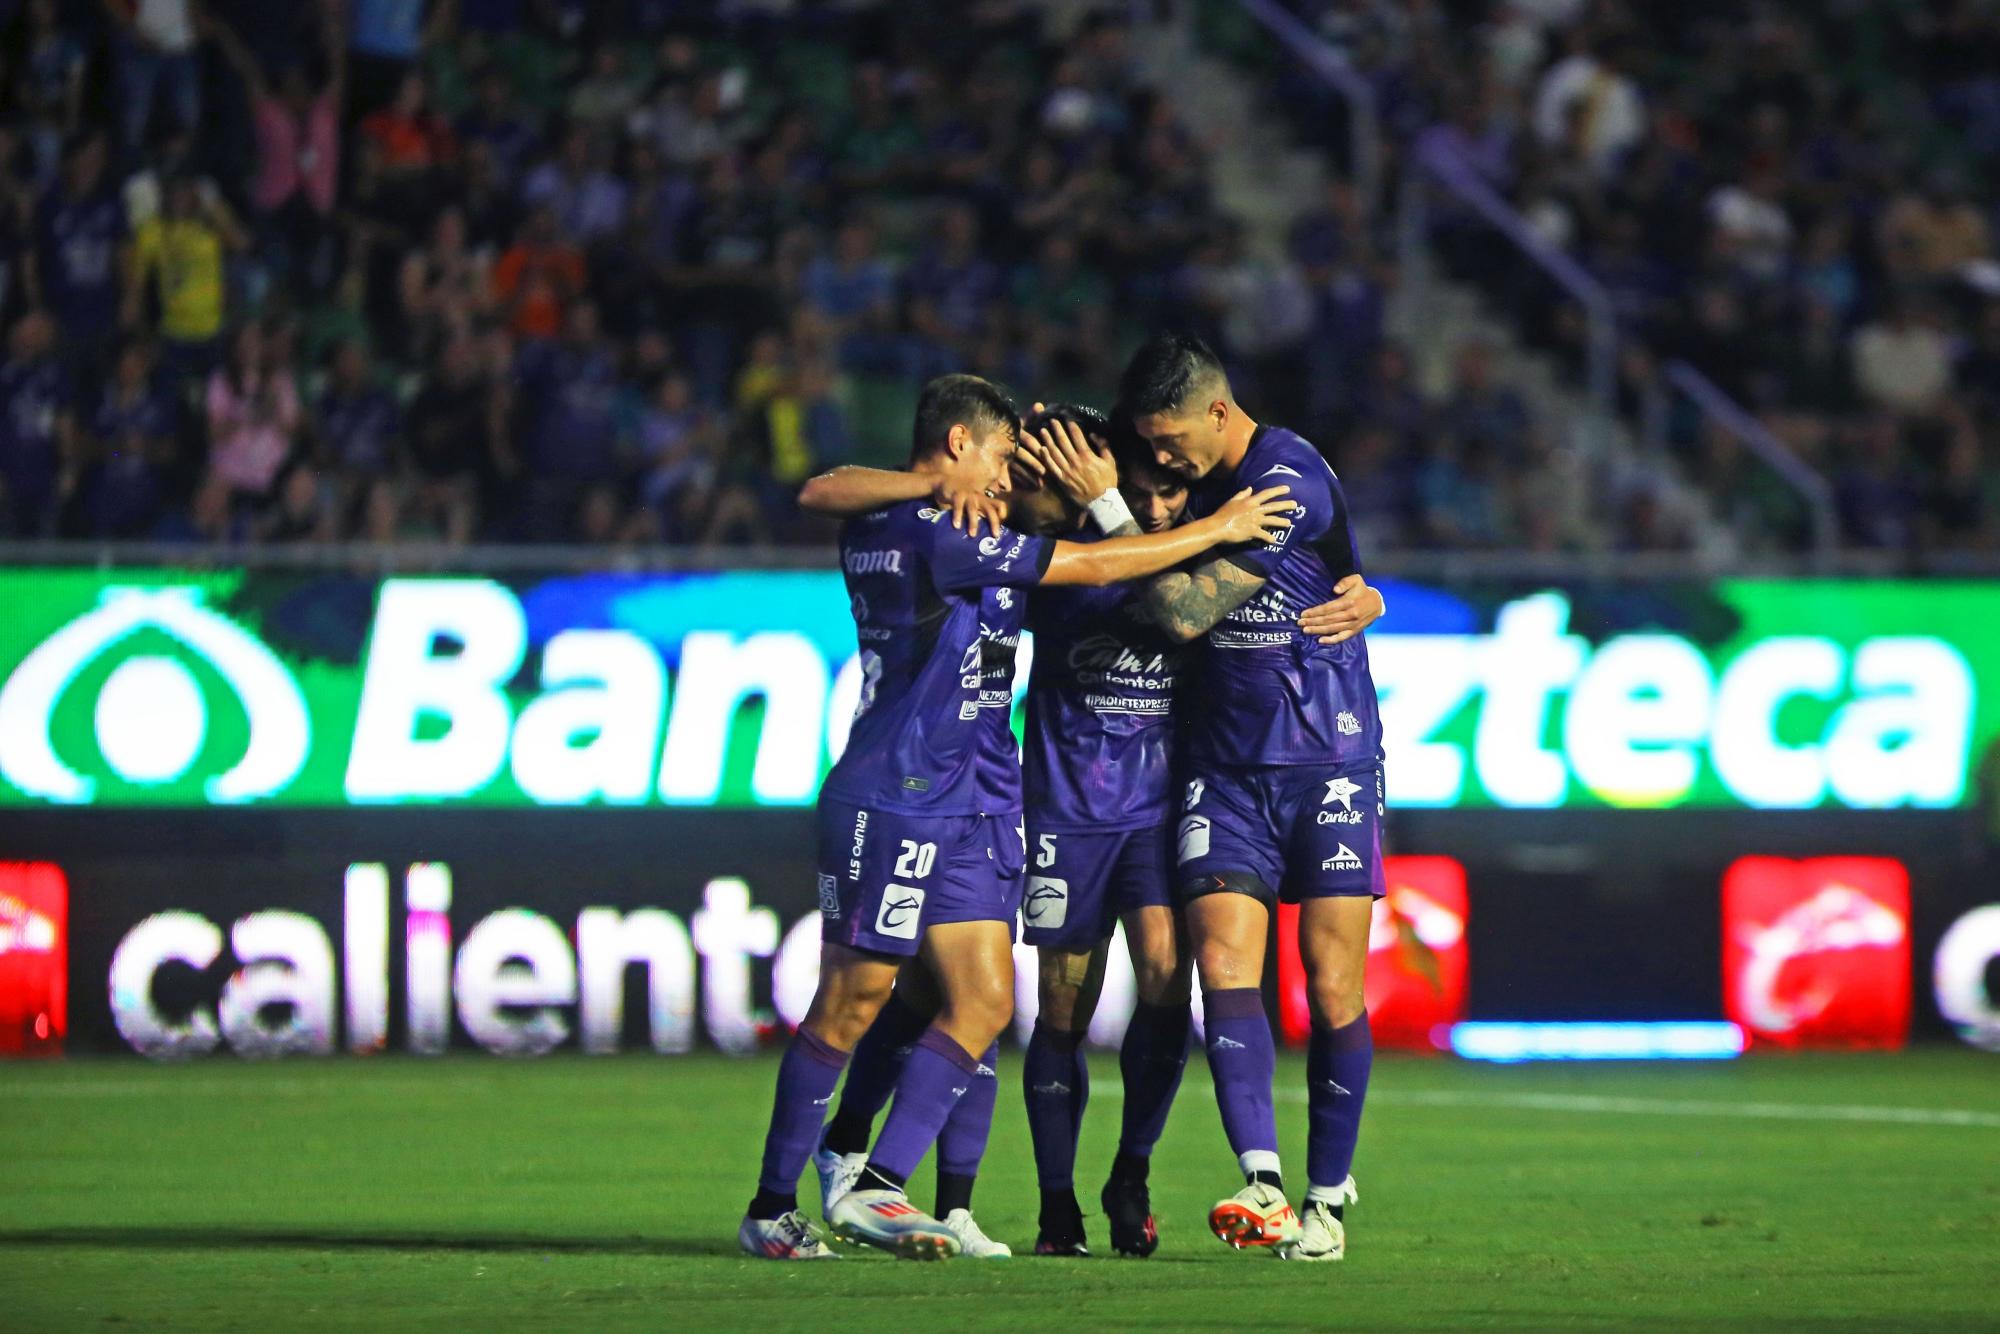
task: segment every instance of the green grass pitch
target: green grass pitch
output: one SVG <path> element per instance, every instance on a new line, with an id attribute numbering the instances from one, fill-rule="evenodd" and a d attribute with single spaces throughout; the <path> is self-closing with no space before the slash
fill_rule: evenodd
<path id="1" fill-rule="evenodd" d="M 1153 1170 L 1162 1249 L 1151 1261 L 1016 1259 L 921 1266 L 850 1251 L 840 1263 L 784 1266 L 738 1256 L 733 1231 L 752 1185 L 776 1062 L 714 1058 L 390 1059 L 162 1067 L 117 1060 L 0 1066 L 0 1329 L 776 1329 L 1557 1328 L 2000 1328 L 2000 1060 L 1941 1047 L 1893 1056 L 1762 1057 L 1720 1066 L 1477 1067 L 1439 1059 L 1384 1058 L 1371 1091 L 1345 1265 L 1291 1265 L 1226 1250 L 1205 1231 L 1205 1208 L 1236 1183 L 1198 1055 Z M 1013 1054 L 977 1202 L 984 1226 L 1025 1253 L 1032 1245 L 1036 1194 Z M 1115 1063 L 1100 1058 L 1079 1178 L 1090 1206 L 1113 1147 L 1118 1106 Z M 1302 1168 L 1304 1107 L 1280 1103 L 1287 1162 Z M 1303 1090 L 1300 1061 L 1285 1058 L 1280 1092 Z"/>

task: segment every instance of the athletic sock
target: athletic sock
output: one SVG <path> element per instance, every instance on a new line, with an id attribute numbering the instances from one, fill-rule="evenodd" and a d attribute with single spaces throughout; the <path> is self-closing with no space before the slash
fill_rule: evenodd
<path id="1" fill-rule="evenodd" d="M 796 1192 L 777 1193 L 761 1186 L 745 1212 L 750 1218 L 762 1220 L 775 1219 L 798 1208 Z"/>
<path id="2" fill-rule="evenodd" d="M 796 1184 L 819 1140 L 825 1104 L 831 1097 L 849 1057 L 805 1029 L 800 1029 L 788 1047 L 780 1064 L 759 1182 L 759 1193 L 749 1215 L 755 1218 L 773 1218 L 795 1206 Z M 772 1213 L 775 1202 L 794 1201 Z"/>
<path id="3" fill-rule="evenodd" d="M 937 1217 L 942 1218 L 954 1208 L 970 1208 L 973 1185 L 989 1139 L 997 1097 L 998 1042 L 984 1052 L 967 1092 L 958 1100 L 946 1120 L 937 1140 Z"/>
<path id="4" fill-rule="evenodd" d="M 1072 1189 L 1077 1148 L 1077 1136 L 1088 1095 L 1088 1067 L 1081 1048 L 1086 1034 L 1069 1032 L 1036 1022 L 1023 1062 L 1022 1083 L 1039 1184 L 1044 1189 Z"/>
<path id="5" fill-rule="evenodd" d="M 1256 1180 L 1256 1173 L 1278 1174 L 1279 1166 L 1272 1086 L 1275 1068 L 1275 1047 L 1259 987 L 1206 990 L 1204 994 L 1207 1053 L 1225 1133 L 1247 1179 Z"/>
<path id="6" fill-rule="evenodd" d="M 1366 1011 L 1341 1028 L 1324 1029 L 1315 1024 L 1310 1035 L 1307 1063 L 1309 1091 L 1308 1177 L 1315 1192 L 1337 1193 L 1350 1175 L 1372 1062 L 1374 1045 Z"/>
<path id="7" fill-rule="evenodd" d="M 875 1119 L 890 1099 L 911 1047 L 930 1022 L 926 1016 L 909 1006 L 898 993 L 892 993 L 854 1050 L 836 1110 L 825 1131 L 823 1147 L 837 1154 L 866 1153 L 873 1136 Z"/>
<path id="8" fill-rule="evenodd" d="M 1150 1156 L 1139 1156 L 1121 1151 L 1115 1156 L 1109 1177 L 1110 1183 L 1115 1186 L 1146 1186 L 1149 1178 Z"/>
<path id="9" fill-rule="evenodd" d="M 857 1179 L 853 1188 L 857 1191 L 876 1190 L 889 1190 L 902 1191 L 906 1183 L 906 1178 L 890 1170 L 882 1168 L 871 1162 L 864 1169 Z"/>
<path id="10" fill-rule="evenodd" d="M 915 1043 L 897 1083 L 894 1101 L 870 1156 L 869 1167 L 905 1182 L 937 1139 L 954 1107 L 973 1087 L 982 1063 L 937 1027 L 928 1027 Z"/>
<path id="11" fill-rule="evenodd" d="M 1124 1095 L 1119 1158 L 1132 1157 L 1144 1164 L 1162 1133 L 1184 1072 L 1192 1013 L 1189 1003 L 1155 1006 L 1143 1003 L 1137 1004 L 1120 1050 L 1120 1066 Z M 1139 1179 L 1145 1180 L 1142 1165 Z"/>
<path id="12" fill-rule="evenodd" d="M 940 1169 L 936 1175 L 936 1202 L 933 1216 L 943 1220 L 955 1209 L 970 1209 L 973 1191 L 976 1180 L 975 1175 L 950 1172 Z"/>

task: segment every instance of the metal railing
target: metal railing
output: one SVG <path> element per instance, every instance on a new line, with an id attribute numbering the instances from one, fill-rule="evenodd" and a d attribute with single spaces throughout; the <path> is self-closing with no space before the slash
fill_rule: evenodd
<path id="1" fill-rule="evenodd" d="M 1662 368 L 1664 381 L 1691 401 L 1709 422 L 1733 436 L 1771 469 L 1801 497 L 1808 509 L 1814 554 L 1822 560 L 1838 546 L 1838 518 L 1834 490 L 1823 474 L 1804 462 L 1753 415 L 1739 405 L 1697 369 L 1683 361 L 1671 361 Z M 1656 422 L 1653 429 L 1660 430 L 1664 424 Z"/>
<path id="2" fill-rule="evenodd" d="M 1581 308 L 1586 319 L 1584 387 L 1601 431 L 1618 415 L 1618 359 L 1621 336 L 1615 306 L 1602 284 L 1569 254 L 1545 240 L 1473 165 L 1439 139 L 1418 139 L 1399 197 L 1399 245 L 1406 281 L 1423 282 L 1427 264 L 1426 183 L 1436 185 L 1504 238 Z M 1798 457 L 1744 409 L 1688 365 L 1676 363 L 1667 370 L 1669 382 L 1708 419 L 1737 439 L 1802 498 L 1812 518 L 1811 533 L 1815 551 L 1823 558 L 1839 543 L 1831 487 L 1820 473 Z M 1238 0 L 1243 10 L 1275 36 L 1305 67 L 1320 75 L 1351 107 L 1350 119 L 1357 131 L 1364 122 L 1375 139 L 1368 153 L 1372 168 L 1370 200 L 1378 186 L 1382 144 L 1371 88 L 1344 56 L 1275 0 Z"/>
<path id="3" fill-rule="evenodd" d="M 1316 74 L 1341 97 L 1347 107 L 1352 184 L 1363 209 L 1372 213 L 1380 197 L 1383 162 L 1382 134 L 1373 89 L 1342 52 L 1332 46 L 1276 0 L 1238 0 L 1245 12 L 1253 18 L 1302 65 Z"/>

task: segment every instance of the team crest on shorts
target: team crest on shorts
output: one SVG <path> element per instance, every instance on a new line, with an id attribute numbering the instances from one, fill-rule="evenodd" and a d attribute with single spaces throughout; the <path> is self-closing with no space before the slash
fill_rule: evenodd
<path id="1" fill-rule="evenodd" d="M 1029 879 L 1023 902 L 1023 918 L 1027 925 L 1047 929 L 1061 928 L 1066 920 L 1069 897 L 1069 887 L 1065 879 L 1032 875 Z"/>
<path id="2" fill-rule="evenodd" d="M 1362 729 L 1356 717 L 1352 712 L 1343 710 L 1337 713 L 1335 721 L 1337 730 L 1341 735 L 1358 735 Z"/>
<path id="3" fill-rule="evenodd" d="M 883 936 L 914 941 L 918 934 L 925 894 L 924 889 L 898 884 L 891 884 L 885 887 L 874 927 L 876 933 Z"/>

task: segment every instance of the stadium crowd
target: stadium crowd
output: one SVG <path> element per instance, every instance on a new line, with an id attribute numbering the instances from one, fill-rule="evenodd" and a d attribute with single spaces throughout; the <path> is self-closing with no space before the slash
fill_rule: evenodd
<path id="1" fill-rule="evenodd" d="M 1394 138 L 1414 152 L 1439 153 L 1504 191 L 1540 237 L 1577 258 L 1608 292 L 1629 334 L 1619 376 L 1629 406 L 1660 398 L 1661 365 L 1682 358 L 1758 416 L 1782 442 L 1834 484 L 1844 545 L 1883 549 L 2000 549 L 2000 267 L 1992 247 L 2000 144 L 2000 8 L 1986 0 L 1830 0 L 1816 4 L 1691 0 L 1666 6 L 1602 0 L 1443 0 L 1433 4 L 1306 0 L 1291 7 L 1349 55 L 1370 82 Z M 1668 435 L 1689 471 L 1744 533 L 1796 544 L 1805 538 L 1797 501 L 1745 457 L 1734 440 L 1686 415 L 1669 421 Z M 1539 342 L 1581 355 L 1580 312 L 1448 203 L 1434 220 L 1433 241 L 1460 275 L 1485 283 Z M 1308 94 L 1302 130 L 1323 133 L 1329 108 Z"/>
<path id="2" fill-rule="evenodd" d="M 1227 353 L 1265 416 L 1298 424 L 1334 456 L 1370 548 L 1672 549 L 1685 543 L 1643 495 L 1609 496 L 1497 374 L 1492 349 L 1465 344 L 1442 397 L 1426 396 L 1383 320 L 1393 283 L 1390 202 L 1370 214 L 1340 180 L 1294 222 L 1288 254 L 1260 257 L 1214 195 L 1211 141 L 1136 71 L 1128 3 L 1058 25 L 1029 0 L 933 5 L 914 0 L 309 0 L 0 0 L 0 536 L 181 541 L 401 540 L 744 544 L 826 541 L 792 500 L 799 481 L 833 462 L 899 459 L 915 384 L 944 369 L 973 369 L 1034 397 L 1103 399 L 1122 355 L 1151 324 L 1191 325 Z M 1746 29 L 1736 6 L 1564 0 L 1293 0 L 1373 83 L 1397 162 L 1424 141 L 1463 155 L 1608 285 L 1633 333 L 1621 371 L 1636 406 L 1671 355 L 1697 364 L 1838 484 L 1846 542 L 1869 547 L 2000 547 L 2000 270 L 1990 257 L 1991 165 L 2000 145 L 2000 27 L 1975 1 L 1768 6 Z M 1671 433 L 1686 465 L 1744 531 L 1804 540 L 1791 495 L 1723 436 L 1676 418 Z M 1489 283 L 1541 343 L 1574 347 L 1575 313 L 1446 211 L 1434 238 L 1447 259 Z M 1277 83 L 1302 137 L 1338 144 L 1337 111 L 1317 84 Z"/>

